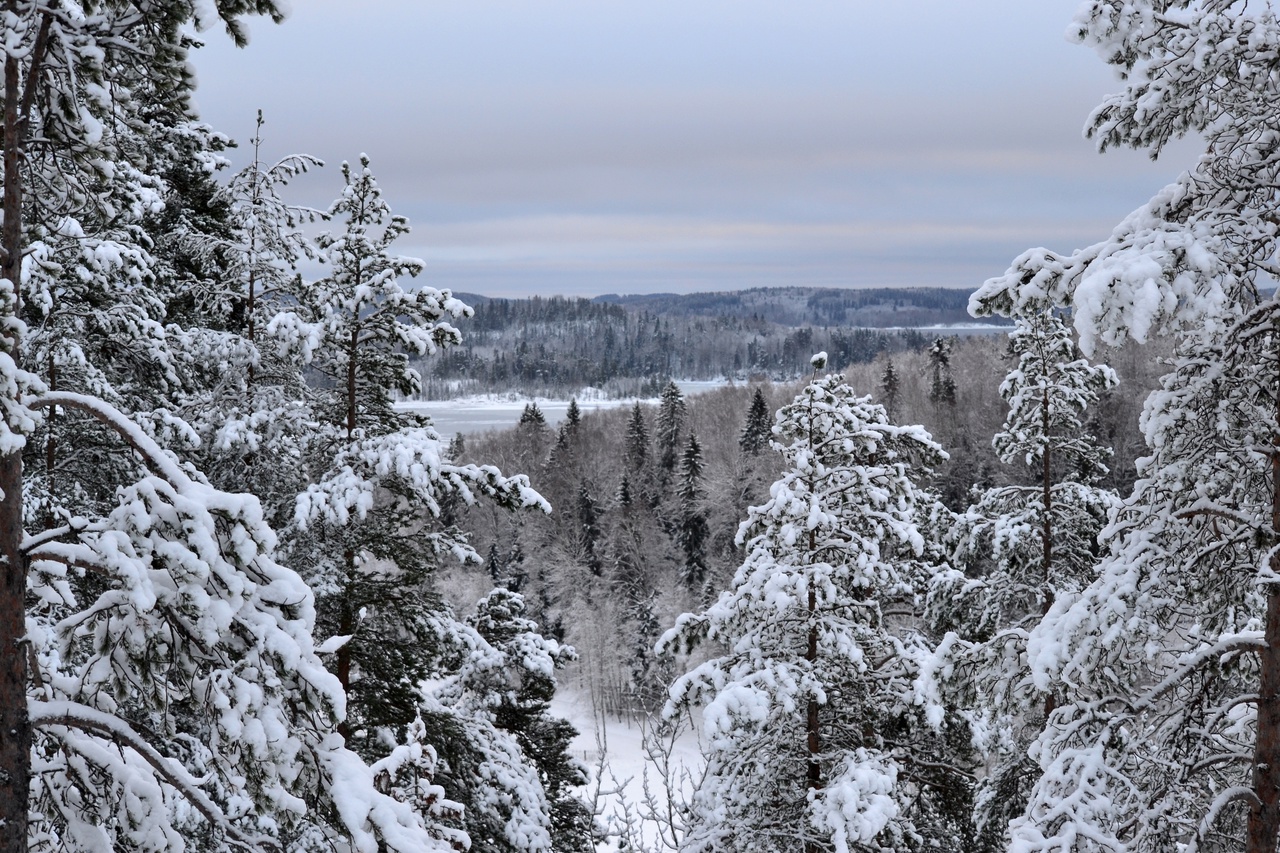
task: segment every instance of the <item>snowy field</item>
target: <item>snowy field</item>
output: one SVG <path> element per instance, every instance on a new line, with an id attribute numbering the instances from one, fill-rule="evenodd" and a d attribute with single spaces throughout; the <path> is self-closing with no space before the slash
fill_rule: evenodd
<path id="1" fill-rule="evenodd" d="M 645 746 L 645 727 L 640 721 L 619 719 L 608 715 L 597 716 L 588 694 L 561 689 L 551 704 L 551 714 L 570 721 L 580 733 L 571 746 L 573 757 L 587 765 L 591 780 L 582 793 L 588 804 L 594 803 L 599 820 L 609 833 L 607 841 L 596 848 L 601 853 L 624 850 L 649 853 L 675 849 L 674 840 L 667 835 L 669 820 L 655 819 L 654 810 L 664 814 L 675 803 L 687 798 L 703 763 L 696 733 L 687 724 L 677 739 L 669 745 L 671 777 L 679 782 L 669 799 L 665 776 L 652 763 Z"/>
<path id="2" fill-rule="evenodd" d="M 549 424 L 554 427 L 564 420 L 570 401 L 528 397 L 516 394 L 495 394 L 444 401 L 404 401 L 396 404 L 398 409 L 424 412 L 430 416 L 442 437 L 448 439 L 460 432 L 469 435 L 516 426 L 526 405 L 531 402 L 536 403 Z M 592 394 L 593 389 L 585 389 L 577 399 L 580 410 L 585 413 L 611 408 L 631 406 L 638 401 L 634 398 L 616 399 L 602 399 Z M 729 384 L 727 380 L 701 381 L 676 380 L 676 384 L 687 397 L 724 387 Z M 641 403 L 658 405 L 658 398 L 640 399 Z"/>

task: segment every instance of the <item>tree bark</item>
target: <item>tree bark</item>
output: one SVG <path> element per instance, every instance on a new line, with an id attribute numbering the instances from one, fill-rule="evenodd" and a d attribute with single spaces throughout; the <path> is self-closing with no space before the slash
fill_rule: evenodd
<path id="1" fill-rule="evenodd" d="M 821 746 L 819 704 L 816 699 L 810 698 L 807 704 L 806 715 L 806 728 L 808 759 L 806 785 L 807 790 L 817 790 L 823 787 L 820 759 Z M 808 608 L 810 624 L 805 658 L 812 666 L 816 664 L 818 657 L 818 642 L 816 590 L 811 580 L 808 591 Z M 819 849 L 815 841 L 806 839 L 804 849 L 805 853 L 818 853 Z M 814 532 L 809 530 L 809 549 L 811 558 L 816 549 Z M 810 418 L 810 446 L 813 447 L 812 418 Z M 816 484 L 811 484 L 811 493 Z"/>
<path id="2" fill-rule="evenodd" d="M 1280 835 L 1280 591 L 1273 585 L 1267 599 L 1264 646 L 1259 652 L 1261 670 L 1258 697 L 1255 747 L 1252 774 L 1252 784 L 1256 799 L 1251 803 L 1246 830 L 1246 853 L 1275 853 Z M 1280 432 L 1272 439 L 1275 444 L 1270 456 L 1272 489 L 1272 532 L 1280 531 Z M 1280 573 L 1280 552 L 1273 552 L 1269 566 L 1273 573 Z M 1277 393 L 1276 414 L 1280 421 L 1280 393 Z"/>
<path id="3" fill-rule="evenodd" d="M 1051 427 L 1049 390 L 1046 385 L 1042 393 L 1042 428 L 1046 441 L 1043 451 L 1042 465 L 1043 507 L 1042 532 L 1042 615 L 1047 615 L 1053 604 L 1055 598 L 1051 584 L 1053 556 L 1052 545 L 1053 540 L 1052 513 L 1052 469 L 1050 448 L 1048 442 Z M 1046 723 L 1056 706 L 1055 695 L 1051 692 L 1045 697 L 1044 714 Z"/>
<path id="4" fill-rule="evenodd" d="M 17 449 L 0 459 L 0 590 L 0 851 L 23 851 L 27 848 L 31 734 L 27 703 L 27 658 L 25 644 L 25 612 L 26 570 L 20 548 L 23 536 L 22 515 L 22 459 Z M 3 253 L 0 263 L 0 273 L 11 291 L 0 298 L 0 319 L 15 318 L 18 312 L 22 249 L 22 200 L 21 165 L 22 117 L 19 110 L 21 70 L 19 61 L 11 52 L 5 60 L 3 135 L 3 224 L 0 230 Z M 0 345 L 17 365 L 20 343 L 14 330 L 0 340 Z M 9 0 L 6 11 L 17 14 L 16 3 Z"/>
<path id="5" fill-rule="evenodd" d="M 352 440 L 357 424 L 357 357 L 359 346 L 359 328 L 357 324 L 351 332 L 346 380 L 347 409 L 346 414 L 346 427 L 348 440 Z"/>

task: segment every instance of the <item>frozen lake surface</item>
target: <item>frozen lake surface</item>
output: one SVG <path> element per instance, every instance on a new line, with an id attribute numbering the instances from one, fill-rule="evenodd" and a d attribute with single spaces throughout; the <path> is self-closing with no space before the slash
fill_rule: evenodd
<path id="1" fill-rule="evenodd" d="M 448 439 L 460 432 L 469 435 L 510 428 L 516 425 L 526 405 L 535 402 L 550 425 L 556 426 L 565 418 L 570 401 L 527 397 L 511 394 L 464 398 L 446 401 L 405 401 L 397 404 L 397 408 L 423 412 L 430 416 L 441 436 Z M 579 408 L 584 413 L 610 408 L 631 407 L 637 400 L 633 398 L 612 400 L 596 399 L 585 396 L 578 399 Z M 688 381 L 676 380 L 686 397 L 728 386 L 727 380 L 707 381 Z M 660 401 L 656 398 L 638 400 L 643 404 L 655 405 Z"/>

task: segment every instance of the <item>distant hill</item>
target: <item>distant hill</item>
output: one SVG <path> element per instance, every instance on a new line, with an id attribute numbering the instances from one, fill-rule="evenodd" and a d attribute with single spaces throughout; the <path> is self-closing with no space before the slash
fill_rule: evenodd
<path id="1" fill-rule="evenodd" d="M 828 327 L 895 328 L 978 323 L 1002 324 L 998 319 L 975 321 L 967 312 L 970 291 L 944 288 L 897 288 L 845 289 L 790 287 L 772 287 L 738 291 L 683 294 L 664 293 L 627 295 L 608 294 L 594 298 L 595 302 L 619 305 L 629 310 L 642 311 L 661 316 L 731 318 L 765 321 L 788 327 Z"/>
<path id="2" fill-rule="evenodd" d="M 454 321 L 464 341 L 419 363 L 428 398 L 511 391 L 555 396 L 591 386 L 615 396 L 655 395 L 671 377 L 790 380 L 810 373 L 812 353 L 826 351 L 833 371 L 874 359 L 879 354 L 921 348 L 944 331 L 929 327 L 976 323 L 966 312 L 968 292 L 942 289 L 839 290 L 808 288 L 765 288 L 728 293 L 613 295 L 590 299 L 560 296 L 507 299 L 460 292 L 455 295 L 475 309 L 473 317 Z"/>

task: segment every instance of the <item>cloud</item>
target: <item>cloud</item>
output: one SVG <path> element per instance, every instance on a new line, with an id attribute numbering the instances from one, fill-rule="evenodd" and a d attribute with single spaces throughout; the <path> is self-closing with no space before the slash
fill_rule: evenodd
<path id="1" fill-rule="evenodd" d="M 1101 62 L 1061 39 L 1075 0 L 945 3 L 938 0 L 645 0 L 382 0 L 375 4 L 309 0 L 282 28 L 256 24 L 251 48 L 236 53 L 213 33 L 198 57 L 203 114 L 223 131 L 247 136 L 257 107 L 266 110 L 268 149 L 280 154 L 306 150 L 335 163 L 368 152 L 392 206 L 414 220 L 413 251 L 431 260 L 433 280 L 518 291 L 606 292 L 630 289 L 701 289 L 742 283 L 925 283 L 972 287 L 1030 244 L 1068 248 L 1093 241 L 1177 173 L 1128 151 L 1099 157 L 1080 133 L 1086 115 L 1111 82 Z M 295 182 L 298 201 L 322 207 L 339 189 L 334 169 Z"/>

